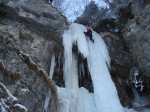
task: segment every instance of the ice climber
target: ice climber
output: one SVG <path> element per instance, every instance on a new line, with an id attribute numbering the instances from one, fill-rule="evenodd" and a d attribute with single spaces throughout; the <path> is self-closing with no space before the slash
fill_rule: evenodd
<path id="1" fill-rule="evenodd" d="M 94 44 L 94 41 L 92 37 L 92 30 L 90 28 L 86 28 L 86 32 L 84 32 L 85 36 L 90 38 L 90 39 Z"/>

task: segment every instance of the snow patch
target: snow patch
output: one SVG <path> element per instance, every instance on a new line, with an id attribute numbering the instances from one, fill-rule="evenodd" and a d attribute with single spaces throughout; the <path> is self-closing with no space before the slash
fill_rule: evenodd
<path id="1" fill-rule="evenodd" d="M 132 109 L 130 109 L 124 108 L 124 112 L 138 112 Z"/>
<path id="2" fill-rule="evenodd" d="M 22 89 L 21 88 L 21 92 L 24 94 L 29 92 L 29 89 L 24 89 L 26 88 Z"/>
<path id="3" fill-rule="evenodd" d="M 8 96 L 8 100 L 11 99 L 13 100 L 11 101 L 17 101 L 18 99 L 12 95 L 6 87 L 0 82 L 0 84 L 5 90 Z"/>
<path id="4" fill-rule="evenodd" d="M 24 110 L 24 112 L 27 112 L 28 110 L 26 107 L 20 104 L 15 104 L 14 107 L 17 107 Z"/>
<path id="5" fill-rule="evenodd" d="M 1 98 L 0 101 L 0 111 L 3 112 L 7 112 L 7 109 L 10 108 L 6 105 L 5 100 L 6 99 Z"/>

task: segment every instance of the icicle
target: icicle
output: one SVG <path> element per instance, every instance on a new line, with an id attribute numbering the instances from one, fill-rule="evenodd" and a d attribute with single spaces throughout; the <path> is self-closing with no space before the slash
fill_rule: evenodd
<path id="1" fill-rule="evenodd" d="M 55 55 L 52 55 L 50 69 L 49 74 L 49 78 L 53 79 L 51 78 L 53 78 L 54 70 L 56 64 L 55 59 Z M 48 108 L 49 105 L 51 94 L 49 90 L 48 93 L 46 95 L 44 105 L 44 112 L 49 112 L 48 110 L 49 106 Z"/>
<path id="2" fill-rule="evenodd" d="M 49 91 L 46 96 L 44 106 L 44 112 L 48 112 L 48 108 L 50 100 L 50 95 L 51 97 L 50 92 L 51 91 Z"/>
<path id="3" fill-rule="evenodd" d="M 47 41 L 46 41 L 43 53 L 44 56 L 45 54 L 45 52 L 47 48 Z"/>
<path id="4" fill-rule="evenodd" d="M 65 71 L 64 70 L 64 75 L 65 85 L 66 89 L 58 89 L 58 95 L 61 96 L 60 99 L 61 102 L 62 100 L 62 105 L 65 105 L 61 107 L 60 112 L 77 112 L 76 109 L 77 101 L 76 103 L 78 88 L 78 77 L 77 64 L 77 60 L 76 60 L 74 55 L 72 55 L 72 63 L 70 67 L 69 68 L 71 69 L 64 69 Z M 69 63 L 66 61 L 65 60 L 64 67 L 68 67 L 67 64 Z M 63 92 L 64 90 L 64 94 Z M 66 109 L 68 110 L 65 110 Z"/>
<path id="5" fill-rule="evenodd" d="M 70 68 L 72 61 L 72 52 L 73 40 L 71 39 L 71 35 L 72 36 L 70 31 L 65 31 L 63 35 L 63 42 L 65 50 L 64 54 L 65 60 L 65 62 L 64 62 L 66 65 L 65 69 L 69 69 L 70 69 Z M 67 70 L 63 70 L 65 71 Z"/>
<path id="6" fill-rule="evenodd" d="M 50 67 L 49 76 L 52 80 L 53 76 L 55 65 L 55 55 L 53 55 L 51 59 L 51 63 Z"/>

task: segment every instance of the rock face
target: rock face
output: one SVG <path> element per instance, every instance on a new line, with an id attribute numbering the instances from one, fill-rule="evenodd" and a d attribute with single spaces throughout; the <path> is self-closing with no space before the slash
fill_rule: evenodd
<path id="1" fill-rule="evenodd" d="M 136 1 L 133 1 L 131 6 L 132 12 L 133 16 L 134 14 L 134 19 L 128 20 L 128 22 L 124 25 L 122 33 L 123 34 L 123 38 L 125 41 L 130 53 L 135 64 L 139 69 L 141 72 L 142 77 L 144 77 L 144 93 L 149 93 L 150 89 L 149 87 L 150 81 L 150 2 L 145 0 L 141 1 L 140 0 Z"/>
<path id="2" fill-rule="evenodd" d="M 43 1 L 37 0 L 12 0 L 14 1 L 6 0 L 2 0 L 0 6 L 0 93 L 3 92 L 0 95 L 0 111 L 3 112 L 4 111 L 8 112 L 11 110 L 15 112 L 24 112 L 28 110 L 30 112 L 40 112 L 45 111 L 48 109 L 52 112 L 56 112 L 57 108 L 57 94 L 55 84 L 47 77 L 49 73 L 50 61 L 53 53 L 57 54 L 58 53 L 63 51 L 61 39 L 62 32 L 67 28 L 67 21 L 65 17 L 58 11 L 49 4 Z M 50 101 L 46 104 L 45 100 L 48 95 L 49 91 L 51 95 L 49 97 Z M 18 100 L 14 100 L 6 94 L 9 93 Z M 49 105 L 47 107 L 44 105 Z"/>
<path id="3" fill-rule="evenodd" d="M 112 61 L 111 74 L 114 81 L 115 82 L 122 105 L 130 107 L 132 107 L 132 99 L 134 98 L 132 88 L 135 87 L 140 93 L 141 94 L 149 96 L 150 89 L 149 84 L 150 86 L 150 32 L 150 2 L 146 0 L 141 1 L 139 0 L 133 0 L 132 2 L 128 3 L 125 5 L 120 6 L 116 13 L 117 20 L 108 19 L 106 18 L 105 20 L 98 22 L 97 26 L 96 26 L 95 30 L 100 33 L 103 38 L 107 44 L 110 55 Z M 115 30 L 116 28 L 120 28 L 119 29 L 116 33 Z M 111 26 L 111 29 L 104 26 Z M 103 21 L 107 22 L 104 25 Z M 136 81 L 137 79 L 138 83 L 136 85 Z M 139 76 L 134 76 L 137 74 Z"/>
<path id="4" fill-rule="evenodd" d="M 128 46 L 130 52 L 135 62 L 142 71 L 143 73 L 149 77 L 150 77 L 150 68 L 149 70 L 150 64 L 150 18 L 150 5 L 148 4 L 144 7 L 140 7 L 140 11 L 137 13 L 136 11 L 132 13 L 135 15 L 135 18 L 131 20 L 128 21 L 124 28 L 124 33 L 123 31 L 124 36 L 124 40 L 125 40 Z M 137 10 L 139 9 L 134 9 Z M 133 7 L 135 7 L 134 5 Z"/>

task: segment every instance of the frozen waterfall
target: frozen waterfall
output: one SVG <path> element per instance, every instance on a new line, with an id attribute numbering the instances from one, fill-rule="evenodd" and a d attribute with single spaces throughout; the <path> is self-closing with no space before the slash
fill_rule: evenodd
<path id="1" fill-rule="evenodd" d="M 63 35 L 64 55 L 64 63 L 63 67 L 64 71 L 64 76 L 65 86 L 64 88 L 60 87 L 58 87 L 58 92 L 60 104 L 59 108 L 60 112 L 124 112 L 124 110 L 120 102 L 118 97 L 116 88 L 112 80 L 108 69 L 110 62 L 110 60 L 108 52 L 105 44 L 101 37 L 97 33 L 93 31 L 93 34 L 94 44 L 89 38 L 85 37 L 85 36 L 83 32 L 86 31 L 86 27 L 82 25 L 75 23 L 74 23 L 70 25 L 69 29 L 65 31 Z M 79 78 L 77 61 L 78 59 L 72 50 L 73 45 L 77 45 L 78 51 L 83 57 L 87 59 L 88 69 L 89 69 L 93 85 L 94 91 L 94 93 L 89 93 L 89 91 L 83 87 L 79 88 Z"/>

